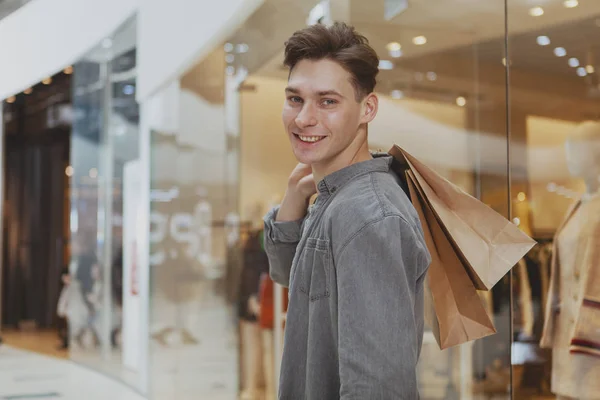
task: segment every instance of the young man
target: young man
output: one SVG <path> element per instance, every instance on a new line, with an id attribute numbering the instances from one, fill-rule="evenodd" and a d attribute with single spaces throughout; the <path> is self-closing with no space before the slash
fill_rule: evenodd
<path id="1" fill-rule="evenodd" d="M 315 25 L 297 32 L 286 42 L 285 63 L 290 69 L 283 115 L 283 121 L 295 155 L 300 163 L 291 174 L 282 204 L 265 217 L 265 243 L 273 280 L 290 288 L 279 398 L 287 400 L 330 400 L 335 399 L 378 400 L 418 399 L 416 369 L 421 347 L 423 331 L 423 282 L 430 260 L 417 214 L 390 168 L 392 158 L 385 155 L 370 155 L 367 139 L 367 126 L 377 115 L 378 99 L 374 92 L 379 59 L 367 40 L 346 24 L 337 23 L 330 27 Z M 309 200 L 317 191 L 319 196 L 308 211 Z"/>

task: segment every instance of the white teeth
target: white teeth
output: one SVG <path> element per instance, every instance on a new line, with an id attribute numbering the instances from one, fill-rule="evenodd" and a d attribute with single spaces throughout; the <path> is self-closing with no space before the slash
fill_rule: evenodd
<path id="1" fill-rule="evenodd" d="M 302 136 L 298 135 L 301 141 L 305 142 L 309 142 L 311 143 L 316 142 L 322 139 L 323 139 L 323 137 L 307 136 Z"/>

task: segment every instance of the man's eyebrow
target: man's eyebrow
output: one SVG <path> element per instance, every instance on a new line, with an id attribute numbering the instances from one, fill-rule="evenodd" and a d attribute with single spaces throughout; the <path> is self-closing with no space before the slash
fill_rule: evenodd
<path id="1" fill-rule="evenodd" d="M 335 96 L 343 98 L 344 96 L 342 95 L 338 92 L 334 90 L 321 90 L 323 91 L 318 91 L 317 94 L 319 96 Z M 300 90 L 296 88 L 292 87 L 286 87 L 285 92 L 296 94 L 300 94 Z"/>
<path id="2" fill-rule="evenodd" d="M 334 96 L 343 97 L 340 93 L 334 90 L 327 90 L 323 91 L 319 91 L 318 94 L 320 96 L 329 96 L 333 95 Z"/>

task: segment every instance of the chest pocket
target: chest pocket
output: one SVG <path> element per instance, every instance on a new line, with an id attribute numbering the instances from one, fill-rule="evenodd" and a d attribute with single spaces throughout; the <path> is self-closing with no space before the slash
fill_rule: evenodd
<path id="1" fill-rule="evenodd" d="M 308 238 L 306 244 L 298 261 L 300 279 L 299 286 L 299 290 L 310 298 L 311 301 L 315 301 L 329 297 L 330 293 L 330 273 L 331 259 L 329 241 L 315 238 Z"/>

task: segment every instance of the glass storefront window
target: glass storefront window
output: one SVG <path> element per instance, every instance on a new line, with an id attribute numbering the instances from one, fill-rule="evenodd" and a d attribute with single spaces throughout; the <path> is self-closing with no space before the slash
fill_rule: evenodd
<path id="1" fill-rule="evenodd" d="M 72 283 L 78 289 L 73 300 L 73 313 L 69 318 L 70 336 L 70 353 L 73 360 L 112 375 L 139 389 L 139 361 L 130 355 L 131 341 L 124 343 L 123 331 L 134 323 L 136 317 L 130 313 L 123 318 L 128 308 L 124 306 L 124 293 L 128 293 L 128 281 L 124 280 L 124 253 L 123 248 L 125 195 L 129 187 L 127 171 L 138 157 L 139 123 L 139 109 L 135 99 L 136 35 L 136 18 L 132 17 L 72 66 L 74 119 L 71 142 L 71 207 L 70 214 L 71 236 L 71 264 Z"/>
<path id="2" fill-rule="evenodd" d="M 542 4 L 533 11 L 509 2 L 507 18 L 510 74 L 509 91 L 512 161 L 511 200 L 515 221 L 539 243 L 514 269 L 513 300 L 514 304 L 512 360 L 514 397 L 526 399 L 542 394 L 552 398 L 595 398 L 600 392 L 600 373 L 598 315 L 598 261 L 600 245 L 600 137 L 598 83 L 598 56 L 600 6 L 597 2 L 563 1 Z M 499 46 L 499 39 L 481 45 L 484 50 Z"/>

